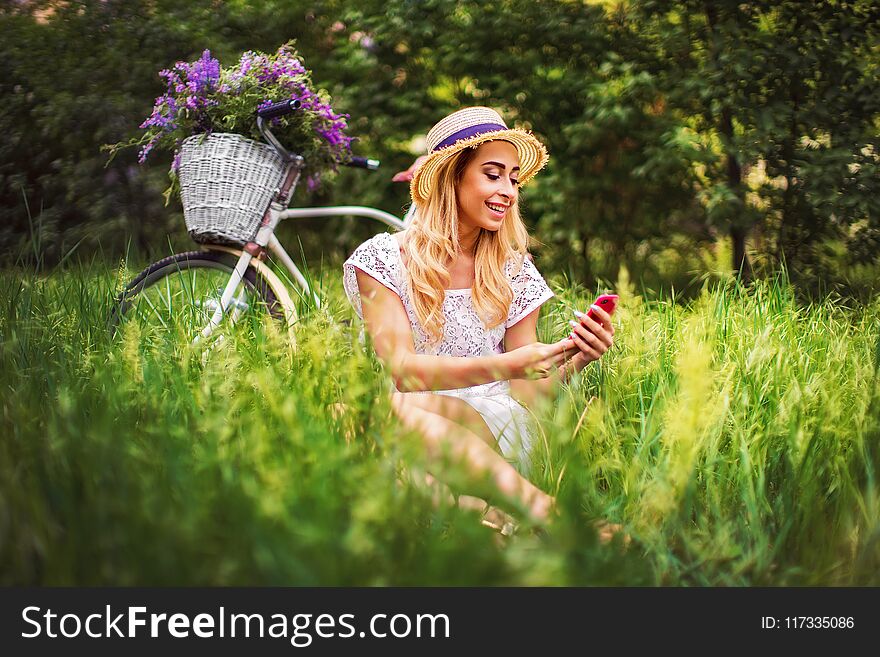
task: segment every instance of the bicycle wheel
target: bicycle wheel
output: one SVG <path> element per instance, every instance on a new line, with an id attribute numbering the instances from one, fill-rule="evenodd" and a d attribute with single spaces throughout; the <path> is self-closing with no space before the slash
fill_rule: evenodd
<path id="1" fill-rule="evenodd" d="M 208 323 L 219 303 L 222 294 L 238 259 L 230 254 L 212 251 L 194 251 L 172 255 L 150 265 L 134 278 L 116 298 L 109 322 L 109 328 L 112 337 L 127 323 L 136 322 L 140 341 L 165 347 L 171 343 L 190 344 Z M 269 283 L 252 267 L 248 267 L 237 295 L 227 313 L 236 313 L 239 323 L 252 319 L 260 321 L 267 316 L 283 321 L 284 313 Z"/>

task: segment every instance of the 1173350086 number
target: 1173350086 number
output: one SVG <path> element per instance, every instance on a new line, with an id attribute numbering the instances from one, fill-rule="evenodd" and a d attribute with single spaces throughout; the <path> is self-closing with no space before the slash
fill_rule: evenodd
<path id="1" fill-rule="evenodd" d="M 766 616 L 761 618 L 761 628 L 766 629 L 851 629 L 855 626 L 854 618 L 850 616 L 788 616 L 781 618 L 777 618 L 770 616 Z"/>

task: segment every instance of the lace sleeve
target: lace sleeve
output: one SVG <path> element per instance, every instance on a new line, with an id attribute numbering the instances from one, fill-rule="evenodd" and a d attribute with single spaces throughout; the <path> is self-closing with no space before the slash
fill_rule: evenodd
<path id="1" fill-rule="evenodd" d="M 399 259 L 399 250 L 395 239 L 387 233 L 377 235 L 360 245 L 345 262 L 343 266 L 343 283 L 346 294 L 358 316 L 363 319 L 361 302 L 355 269 L 359 269 L 372 277 L 380 283 L 400 296 L 400 273 L 397 263 Z M 398 251 L 395 253 L 392 248 Z"/>
<path id="2" fill-rule="evenodd" d="M 522 266 L 516 274 L 511 277 L 511 284 L 514 295 L 509 311 L 505 327 L 509 328 L 520 321 L 554 295 L 529 257 L 526 257 Z M 510 264 L 511 269 L 515 271 L 516 265 Z"/>

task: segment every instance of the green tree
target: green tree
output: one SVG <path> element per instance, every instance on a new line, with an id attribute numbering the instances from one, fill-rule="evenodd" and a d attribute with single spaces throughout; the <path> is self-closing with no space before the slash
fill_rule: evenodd
<path id="1" fill-rule="evenodd" d="M 264 2 L 197 0 L 182 5 L 165 0 L 83 0 L 79 2 L 3 2 L 0 6 L 3 55 L 0 160 L 0 251 L 6 259 L 25 250 L 56 261 L 77 244 L 100 241 L 114 249 L 130 238 L 143 248 L 164 247 L 167 234 L 183 227 L 177 202 L 165 207 L 161 196 L 171 155 L 142 168 L 133 149 L 108 166 L 99 146 L 132 137 L 163 86 L 156 72 L 179 59 L 192 60 L 207 48 L 226 62 L 246 49 L 271 50 L 293 38 L 318 84 L 332 92 L 335 108 L 350 114 L 356 153 L 383 159 L 383 173 L 341 170 L 336 184 L 297 192 L 296 204 L 365 203 L 400 214 L 408 203 L 407 186 L 390 184 L 391 173 L 409 165 L 418 151 L 418 138 L 442 115 L 467 103 L 497 106 L 517 126 L 535 130 L 550 148 L 551 163 L 526 194 L 526 217 L 533 225 L 545 267 L 566 270 L 586 286 L 615 275 L 621 262 L 637 274 L 657 270 L 656 253 L 672 245 L 697 253 L 720 235 L 731 239 L 734 268 L 750 276 L 747 240 L 774 265 L 784 258 L 803 283 L 813 285 L 828 272 L 820 247 L 835 239 L 854 261 L 876 262 L 880 241 L 878 154 L 878 9 L 872 2 L 766 2 L 632 0 L 619 2 L 399 0 L 268 0 Z M 306 253 L 344 252 L 376 227 L 359 220 L 308 221 L 297 226 Z"/>
<path id="2" fill-rule="evenodd" d="M 7 5 L 0 15 L 2 71 L 0 81 L 4 101 L 0 109 L 0 128 L 5 136 L 0 157 L 0 251 L 16 257 L 28 240 L 35 244 L 24 250 L 52 262 L 83 241 L 116 247 L 130 238 L 144 248 L 162 243 L 166 232 L 173 231 L 180 216 L 164 207 L 160 193 L 171 161 L 169 155 L 159 166 L 139 167 L 134 150 L 117 157 L 109 167 L 101 145 L 127 139 L 150 111 L 153 99 L 162 90 L 157 69 L 198 52 L 221 19 L 213 2 L 202 0 L 184 4 L 165 1 L 84 0 L 74 3 L 39 2 Z"/>
<path id="3" fill-rule="evenodd" d="M 872 2 L 764 2 L 639 0 L 633 4 L 648 45 L 640 66 L 659 77 L 671 107 L 698 132 L 708 154 L 702 190 L 711 224 L 728 232 L 733 244 L 733 267 L 750 276 L 745 240 L 754 231 L 766 237 L 767 250 L 805 282 L 824 273 L 817 269 L 817 245 L 827 237 L 847 237 L 846 227 L 872 235 L 879 219 L 877 127 L 880 92 L 876 84 L 876 55 L 880 9 Z M 749 186 L 746 172 L 761 170 L 765 174 Z"/>

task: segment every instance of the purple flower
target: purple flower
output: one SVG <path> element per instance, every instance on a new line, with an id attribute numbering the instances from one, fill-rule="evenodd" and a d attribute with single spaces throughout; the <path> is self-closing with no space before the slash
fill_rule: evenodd
<path id="1" fill-rule="evenodd" d="M 248 73 L 253 63 L 254 52 L 247 51 L 241 55 L 239 66 L 239 72 L 242 76 Z"/>
<path id="2" fill-rule="evenodd" d="M 155 138 L 149 142 L 140 150 L 138 158 L 138 162 L 142 164 L 146 159 L 148 155 L 154 147 L 157 140 Z"/>
<path id="3" fill-rule="evenodd" d="M 224 69 L 208 50 L 204 50 L 199 59 L 190 63 L 180 61 L 158 73 L 167 88 L 164 93 L 156 99 L 151 113 L 140 126 L 145 132 L 138 158 L 142 163 L 157 146 L 179 149 L 181 140 L 191 135 L 219 130 L 239 131 L 253 138 L 259 138 L 254 125 L 254 110 L 263 108 L 284 98 L 298 99 L 303 104 L 300 111 L 288 117 L 272 119 L 271 123 L 280 138 L 289 140 L 292 147 L 299 148 L 314 165 L 310 186 L 317 186 L 320 179 L 320 169 L 348 158 L 352 139 L 345 134 L 348 116 L 334 112 L 325 93 L 316 91 L 310 86 L 309 73 L 292 47 L 283 46 L 271 55 L 250 51 L 243 52 L 235 66 Z M 172 165 L 172 170 L 179 168 L 179 154 Z"/>
<path id="4" fill-rule="evenodd" d="M 209 50 L 205 50 L 201 58 L 196 63 L 194 68 L 201 86 L 205 88 L 213 88 L 219 80 L 220 76 L 220 65 L 219 61 L 211 57 Z"/>

